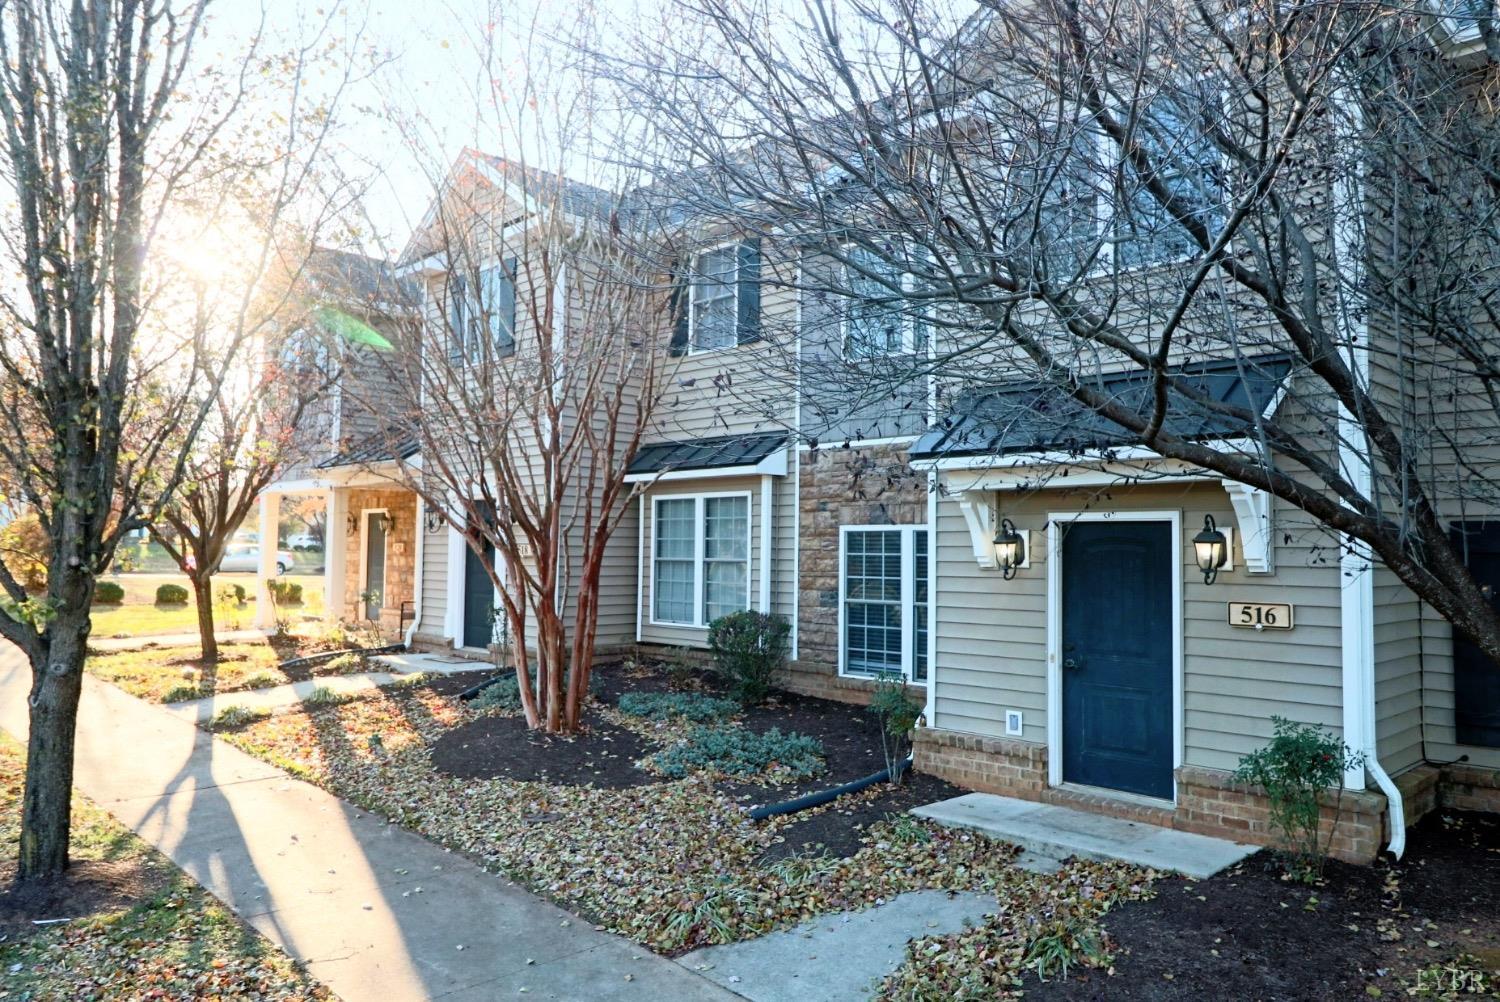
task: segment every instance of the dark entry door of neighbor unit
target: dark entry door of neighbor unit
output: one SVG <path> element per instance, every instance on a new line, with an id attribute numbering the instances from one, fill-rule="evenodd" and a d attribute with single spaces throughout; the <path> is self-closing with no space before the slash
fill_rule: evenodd
<path id="1" fill-rule="evenodd" d="M 486 569 L 485 560 L 493 566 L 495 555 L 493 544 L 487 542 L 483 561 L 468 542 L 464 542 L 465 552 L 463 646 L 487 650 L 491 642 L 493 631 L 494 586 Z"/>
<path id="2" fill-rule="evenodd" d="M 367 512 L 366 517 L 365 591 L 364 612 L 366 620 L 379 621 L 384 603 L 385 593 L 386 531 L 386 512 Z"/>
<path id="3" fill-rule="evenodd" d="M 1455 728 L 1456 743 L 1486 747 L 1500 747 L 1500 670 L 1470 641 L 1454 630 L 1453 641 Z M 1453 539 L 1461 554 L 1465 554 L 1472 573 L 1486 593 L 1492 607 L 1500 608 L 1500 522 L 1467 522 L 1453 528 Z"/>
<path id="4" fill-rule="evenodd" d="M 1154 521 L 1080 521 L 1065 526 L 1062 557 L 1062 630 L 1063 780 L 1168 800 L 1173 796 L 1173 635 L 1171 523 Z"/>

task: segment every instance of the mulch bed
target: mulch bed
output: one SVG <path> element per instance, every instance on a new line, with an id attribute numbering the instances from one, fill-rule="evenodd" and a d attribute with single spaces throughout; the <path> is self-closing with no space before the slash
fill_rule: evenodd
<path id="1" fill-rule="evenodd" d="M 1262 999 L 1364 999 L 1401 996 L 1418 987 L 1419 972 L 1426 970 L 1425 985 L 1456 970 L 1481 974 L 1487 985 L 1483 993 L 1459 992 L 1457 997 L 1481 997 L 1500 990 L 1500 816 L 1437 811 L 1409 831 L 1407 856 L 1399 863 L 1360 867 L 1330 862 L 1320 886 L 1286 882 L 1272 853 L 1263 852 L 1204 882 L 1167 877 L 1157 882 L 1155 899 L 1120 906 L 1103 920 L 1118 949 L 1114 976 L 1085 970 L 1065 981 L 1027 985 L 1027 998 L 1079 1000 Z M 1436 991 L 1424 997 L 1453 997 Z"/>
<path id="2" fill-rule="evenodd" d="M 655 746 L 636 734 L 596 718 L 587 721 L 588 731 L 575 738 L 551 738 L 529 732 L 519 717 L 487 717 L 445 733 L 433 747 L 433 762 L 438 770 L 458 777 L 507 779 L 617 789 L 662 782 L 633 763 L 649 755 Z M 778 691 L 763 705 L 744 712 L 739 722 L 750 731 L 763 732 L 774 728 L 815 737 L 823 744 L 828 769 L 814 779 L 785 785 L 721 781 L 718 790 L 747 807 L 782 802 L 868 776 L 885 768 L 877 719 L 859 706 Z M 889 815 L 966 792 L 931 776 L 913 775 L 900 788 L 887 787 L 840 800 L 834 807 L 793 823 L 765 856 L 767 860 L 802 852 L 821 852 L 846 857 L 859 851 L 866 826 Z M 662 671 L 612 664 L 595 666 L 592 676 L 592 695 L 611 707 L 627 692 L 697 691 L 716 696 L 726 694 L 721 681 L 706 672 L 693 675 L 685 685 L 675 685 Z M 477 676 L 466 676 L 469 686 L 480 680 Z"/>
<path id="3" fill-rule="evenodd" d="M 58 878 L 30 881 L 18 887 L 14 882 L 16 863 L 13 859 L 0 862 L 0 942 L 15 942 L 48 927 L 35 922 L 59 919 L 73 920 L 127 908 L 148 897 L 167 884 L 170 876 L 164 868 L 148 866 L 144 857 L 121 860 L 75 860 L 64 875 Z"/>
<path id="4" fill-rule="evenodd" d="M 585 732 L 575 737 L 559 737 L 531 731 L 522 716 L 495 717 L 490 715 L 447 733 L 433 746 L 432 761 L 438 770 L 460 778 L 484 779 L 497 778 L 577 786 L 590 785 L 600 788 L 624 788 L 660 781 L 634 766 L 635 761 L 650 753 L 650 746 L 635 733 L 597 719 L 589 723 Z"/>

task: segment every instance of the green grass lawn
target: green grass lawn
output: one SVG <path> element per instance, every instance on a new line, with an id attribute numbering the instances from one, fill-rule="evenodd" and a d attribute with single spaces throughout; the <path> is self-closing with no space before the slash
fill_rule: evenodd
<path id="1" fill-rule="evenodd" d="M 196 632 L 197 614 L 188 580 L 180 574 L 120 574 L 105 578 L 125 588 L 124 601 L 119 605 L 95 605 L 92 610 L 93 636 L 98 638 Z M 216 607 L 216 628 L 221 631 L 253 627 L 255 579 L 253 575 L 227 574 L 215 577 L 216 591 L 231 583 L 239 583 L 245 588 L 248 598 L 243 605 L 219 603 Z M 303 585 L 303 604 L 286 610 L 294 625 L 309 620 L 321 619 L 324 608 L 322 598 L 323 578 L 319 575 L 293 573 L 280 578 Z M 184 605 L 161 606 L 154 602 L 157 587 L 165 583 L 175 583 L 189 589 L 189 601 Z"/>
<path id="2" fill-rule="evenodd" d="M 64 923 L 32 926 L 34 908 L 11 906 L 21 914 L 0 910 L 6 936 L 0 943 L 0 998 L 19 1000 L 187 998 L 275 999 L 285 1001 L 334 999 L 330 991 L 313 980 L 283 952 L 246 925 L 163 856 L 85 798 L 75 793 L 68 886 L 56 890 Z M 10 739 L 0 734 L 0 879 L 10 882 L 18 851 L 24 751 Z"/>

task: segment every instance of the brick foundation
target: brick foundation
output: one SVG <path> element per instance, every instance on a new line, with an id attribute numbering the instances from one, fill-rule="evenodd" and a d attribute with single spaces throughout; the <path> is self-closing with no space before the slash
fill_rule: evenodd
<path id="1" fill-rule="evenodd" d="M 1438 787 L 1438 804 L 1444 808 L 1488 812 L 1500 812 L 1500 769 L 1483 767 L 1467 763 L 1454 763 L 1441 767 L 1441 781 Z"/>
<path id="2" fill-rule="evenodd" d="M 1258 789 L 1231 784 L 1228 772 L 1186 766 L 1177 770 L 1177 801 L 1175 806 L 1143 804 L 1106 795 L 1047 786 L 1047 751 L 1044 745 L 927 728 L 916 732 L 915 768 L 969 789 L 1079 808 L 1151 824 L 1259 845 L 1275 844 L 1265 797 Z M 1358 864 L 1373 861 L 1385 843 L 1386 797 L 1374 791 L 1328 792 L 1323 803 L 1324 835 L 1338 818 L 1329 846 L 1333 857 Z M 1415 795 L 1405 814 L 1414 821 L 1424 802 L 1424 785 L 1432 781 L 1419 774 L 1408 781 Z"/>

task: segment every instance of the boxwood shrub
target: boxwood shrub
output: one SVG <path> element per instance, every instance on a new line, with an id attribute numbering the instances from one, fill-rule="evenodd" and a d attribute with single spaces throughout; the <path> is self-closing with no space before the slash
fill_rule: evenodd
<path id="1" fill-rule="evenodd" d="M 124 590 L 122 586 L 112 581 L 101 581 L 96 584 L 94 599 L 95 604 L 116 605 L 122 603 L 124 598 Z"/>
<path id="2" fill-rule="evenodd" d="M 742 611 L 717 618 L 709 626 L 708 641 L 716 666 L 732 685 L 735 698 L 747 706 L 759 704 L 768 695 L 775 672 L 785 664 L 790 650 L 790 624 L 784 616 L 753 611 Z"/>
<path id="3" fill-rule="evenodd" d="M 751 776 L 773 769 L 788 778 L 797 779 L 811 778 L 825 769 L 823 745 L 814 738 L 793 732 L 783 733 L 778 728 L 759 733 L 735 726 L 698 726 L 681 742 L 664 749 L 654 757 L 651 764 L 657 773 L 670 778 L 682 778 L 694 772 L 707 771 L 733 776 Z"/>
<path id="4" fill-rule="evenodd" d="M 189 593 L 185 587 L 175 584 L 161 584 L 155 591 L 155 603 L 165 605 L 184 604 L 188 601 Z"/>

